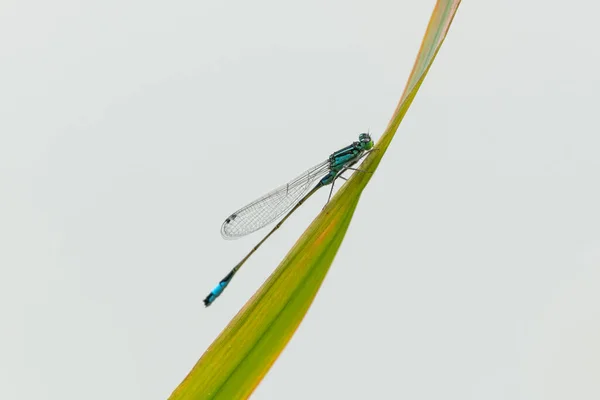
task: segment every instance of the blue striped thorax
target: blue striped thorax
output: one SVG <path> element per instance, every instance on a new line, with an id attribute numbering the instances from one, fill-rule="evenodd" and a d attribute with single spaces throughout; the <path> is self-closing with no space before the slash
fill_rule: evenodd
<path id="1" fill-rule="evenodd" d="M 331 184 L 335 179 L 339 172 L 346 168 L 351 166 L 358 161 L 365 151 L 369 150 L 375 145 L 368 133 L 361 133 L 359 136 L 359 140 L 331 154 L 329 158 L 330 166 L 330 170 L 328 175 L 321 179 L 320 184 L 325 185 Z"/>

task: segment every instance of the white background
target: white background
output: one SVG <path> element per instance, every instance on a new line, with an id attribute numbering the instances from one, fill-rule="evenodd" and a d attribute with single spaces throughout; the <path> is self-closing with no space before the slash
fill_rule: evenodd
<path id="1" fill-rule="evenodd" d="M 254 256 L 216 305 L 204 310 L 202 298 L 261 236 L 230 242 L 220 239 L 219 226 L 232 211 L 320 161 L 368 129 L 378 138 L 392 114 L 416 55 L 435 1 L 305 2 L 252 1 L 199 2 L 111 1 L 2 1 L 0 17 L 0 399 L 166 399 L 220 331 L 270 273 L 325 202 L 325 191 L 314 197 Z M 384 159 L 364 193 L 344 243 L 305 321 L 252 398 L 256 399 L 600 399 L 600 209 L 600 147 L 597 10 L 588 1 L 515 1 L 463 3 L 432 69 Z"/>

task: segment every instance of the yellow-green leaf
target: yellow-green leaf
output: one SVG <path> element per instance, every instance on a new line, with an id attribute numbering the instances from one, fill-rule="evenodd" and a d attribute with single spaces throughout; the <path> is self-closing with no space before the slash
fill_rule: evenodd
<path id="1" fill-rule="evenodd" d="M 336 254 L 348 228 L 362 192 L 372 175 L 362 173 L 353 175 L 306 230 L 271 276 L 248 302 L 207 350 L 188 375 L 171 395 L 170 399 L 232 399 L 247 398 L 260 382 L 288 342 L 308 310 Z M 439 0 L 435 7 L 414 66 L 401 99 L 385 131 L 375 146 L 378 150 L 373 152 L 363 162 L 361 169 L 375 171 L 387 149 L 402 119 L 409 107 L 425 77 L 445 37 L 461 0 Z"/>

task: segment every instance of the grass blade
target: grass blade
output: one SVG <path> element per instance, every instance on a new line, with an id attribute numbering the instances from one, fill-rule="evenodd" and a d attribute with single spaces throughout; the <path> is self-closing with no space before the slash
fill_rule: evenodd
<path id="1" fill-rule="evenodd" d="M 224 399 L 228 400 L 249 397 L 286 345 L 301 322 L 323 281 L 345 235 L 363 190 L 370 179 L 372 174 L 353 174 L 353 175 L 307 229 L 271 276 L 248 302 L 207 350 L 188 375 L 171 395 L 171 400 L 192 399 Z M 374 172 L 387 149 L 401 121 L 411 104 L 431 65 L 444 39 L 461 0 L 439 0 L 433 12 L 414 66 L 401 99 L 385 131 L 375 146 L 380 150 L 370 153 L 360 168 Z"/>

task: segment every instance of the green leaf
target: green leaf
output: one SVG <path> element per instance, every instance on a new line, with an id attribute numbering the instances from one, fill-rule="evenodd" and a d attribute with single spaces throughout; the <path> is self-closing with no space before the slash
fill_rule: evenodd
<path id="1" fill-rule="evenodd" d="M 346 233 L 362 192 L 371 178 L 371 174 L 361 173 L 352 175 L 307 229 L 270 277 L 235 317 L 206 351 L 188 375 L 171 395 L 171 400 L 190 399 L 229 399 L 248 398 L 278 357 L 303 319 L 326 275 Z M 414 66 L 401 99 L 385 131 L 376 145 L 377 151 L 372 152 L 361 165 L 361 169 L 375 171 L 387 149 L 401 121 L 413 100 L 427 73 L 445 37 L 461 0 L 447 1 L 439 0 L 435 7 Z"/>

